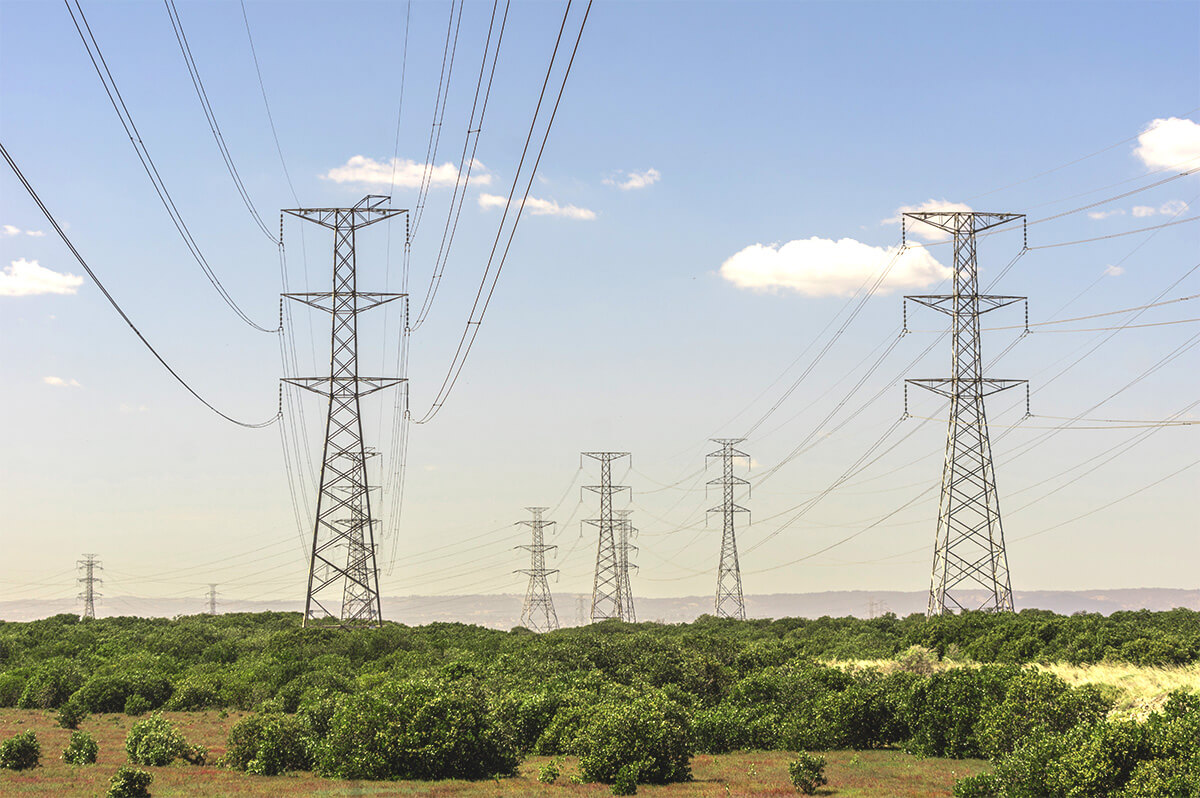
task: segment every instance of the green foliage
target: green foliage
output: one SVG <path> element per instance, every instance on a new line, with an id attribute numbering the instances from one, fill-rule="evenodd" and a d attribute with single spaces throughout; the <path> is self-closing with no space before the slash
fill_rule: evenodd
<path id="1" fill-rule="evenodd" d="M 0 706 L 5 708 L 16 707 L 25 687 L 25 679 L 21 676 L 15 673 L 5 673 L 0 675 Z"/>
<path id="2" fill-rule="evenodd" d="M 74 731 L 68 744 L 62 753 L 62 758 L 65 763 L 79 765 L 94 764 L 97 759 L 99 747 L 97 742 L 93 736 L 86 732 L 80 731 Z"/>
<path id="3" fill-rule="evenodd" d="M 57 659 L 46 663 L 39 668 L 26 683 L 17 705 L 23 709 L 54 709 L 66 702 L 82 683 L 82 677 L 76 667 L 67 660 Z"/>
<path id="4" fill-rule="evenodd" d="M 912 735 L 908 745 L 910 750 L 921 755 L 957 758 L 979 757 L 983 753 L 975 731 L 983 711 L 1000 702 L 1005 696 L 1007 683 L 1020 674 L 1019 669 L 1003 666 L 984 666 L 979 668 L 960 668 L 942 672 L 921 679 L 914 683 L 902 715 Z"/>
<path id="5" fill-rule="evenodd" d="M 40 744 L 33 730 L 28 730 L 4 741 L 0 746 L 0 769 L 21 770 L 32 768 L 38 766 L 41 752 Z"/>
<path id="6" fill-rule="evenodd" d="M 121 670 L 94 674 L 84 683 L 77 694 L 86 707 L 93 713 L 110 713 L 127 711 L 131 700 L 142 707 L 140 712 L 126 714 L 140 714 L 158 708 L 170 698 L 173 688 L 169 680 L 162 675 L 149 672 Z"/>
<path id="7" fill-rule="evenodd" d="M 188 753 L 188 745 L 179 730 L 158 712 L 145 719 L 134 723 L 126 737 L 126 751 L 131 763 L 155 766 L 165 766 Z"/>
<path id="8" fill-rule="evenodd" d="M 814 794 L 817 788 L 827 783 L 824 773 L 826 761 L 823 757 L 802 751 L 795 760 L 789 762 L 788 767 L 789 776 L 794 787 L 803 794 L 809 795 Z"/>
<path id="9" fill-rule="evenodd" d="M 202 745 L 197 744 L 193 745 L 188 745 L 181 755 L 184 760 L 193 765 L 202 766 L 206 764 L 208 760 L 208 749 Z"/>
<path id="10" fill-rule="evenodd" d="M 60 727 L 67 729 L 77 729 L 80 723 L 87 717 L 89 713 L 86 707 L 76 694 L 63 703 L 56 714 L 56 720 Z"/>
<path id="11" fill-rule="evenodd" d="M 151 710 L 150 702 L 143 696 L 135 693 L 128 696 L 124 704 L 123 709 L 124 713 L 130 716 L 137 717 L 142 715 Z"/>
<path id="12" fill-rule="evenodd" d="M 613 782 L 611 792 L 614 796 L 628 796 L 637 794 L 637 789 L 639 769 L 634 765 L 624 765 L 618 772 Z"/>
<path id="13" fill-rule="evenodd" d="M 328 734 L 317 747 L 314 770 L 322 775 L 364 779 L 438 779 L 453 778 L 476 779 L 515 773 L 518 759 L 514 744 L 488 711 L 488 700 L 481 687 L 471 679 L 455 680 L 421 678 L 390 682 L 340 699 L 331 719 Z"/>
<path id="14" fill-rule="evenodd" d="M 1032 669 L 1027 669 L 1008 682 L 1004 700 L 982 711 L 975 732 L 983 754 L 993 759 L 1012 752 L 1020 742 L 1036 734 L 1048 732 L 1064 732 L 1081 723 L 1095 723 L 1103 718 L 1112 705 L 1093 687 L 1072 688 L 1054 675 Z"/>
<path id="15" fill-rule="evenodd" d="M 559 763 L 557 759 L 552 758 L 539 769 L 538 781 L 545 784 L 553 784 L 561 774 Z"/>
<path id="16" fill-rule="evenodd" d="M 123 766 L 111 777 L 109 790 L 107 794 L 108 798 L 147 798 L 151 795 L 148 790 L 153 778 L 150 773 L 127 766 Z"/>
<path id="17" fill-rule="evenodd" d="M 312 767 L 311 749 L 312 741 L 311 728 L 304 718 L 277 713 L 261 713 L 246 717 L 233 726 L 229 734 L 224 762 L 227 766 L 259 775 L 273 776 L 287 771 L 308 770 Z"/>
<path id="18" fill-rule="evenodd" d="M 640 694 L 632 701 L 608 701 L 592 707 L 587 720 L 575 744 L 578 753 L 581 773 L 586 780 L 612 783 L 623 767 L 636 768 L 638 782 L 659 784 L 691 780 L 690 760 L 694 749 L 691 718 L 684 708 L 657 690 Z"/>

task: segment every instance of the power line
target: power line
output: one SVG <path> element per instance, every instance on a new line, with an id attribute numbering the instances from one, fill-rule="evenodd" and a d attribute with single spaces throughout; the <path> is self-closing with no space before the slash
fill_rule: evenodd
<path id="1" fill-rule="evenodd" d="M 1146 227 L 1091 238 L 1033 246 L 1027 248 L 1031 250 L 1036 250 L 1074 245 L 1099 241 L 1160 229 L 1186 223 L 1197 221 L 1200 216 L 1194 216 L 1183 219 Z"/>
<path id="2" fill-rule="evenodd" d="M 241 421 L 228 415 L 213 405 L 192 387 L 165 359 L 154 347 L 136 326 L 99 279 L 68 237 L 21 171 L 5 147 L 0 142 L 0 151 L 10 167 L 30 196 L 75 258 L 115 310 L 149 351 L 177 382 L 206 407 L 224 419 L 239 426 L 247 428 L 263 428 L 278 421 L 282 413 L 282 390 L 280 390 L 279 409 L 268 421 L 251 423 Z"/>

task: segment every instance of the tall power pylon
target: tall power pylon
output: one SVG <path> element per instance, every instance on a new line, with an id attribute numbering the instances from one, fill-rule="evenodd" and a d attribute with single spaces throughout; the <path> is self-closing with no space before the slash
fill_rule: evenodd
<path id="1" fill-rule="evenodd" d="M 207 596 L 208 605 L 207 610 L 207 614 L 212 615 L 216 615 L 217 601 L 217 584 L 209 584 L 209 590 Z"/>
<path id="2" fill-rule="evenodd" d="M 931 379 L 911 379 L 906 381 L 950 399 L 949 423 L 927 616 L 969 609 L 1013 611 L 1012 592 L 983 397 L 1023 384 L 1025 380 L 984 378 L 982 365 L 980 321 L 981 314 L 1027 299 L 1013 296 L 981 295 L 978 291 L 976 234 L 1024 217 L 1020 214 L 961 212 L 921 212 L 904 214 L 905 219 L 928 224 L 953 236 L 954 269 L 953 294 L 905 297 L 951 317 L 952 377 Z M 982 603 L 969 600 L 967 590 L 983 588 L 987 596 Z"/>
<path id="3" fill-rule="evenodd" d="M 601 465 L 601 484 L 584 487 L 600 495 L 600 516 L 595 519 L 589 519 L 583 522 L 598 528 L 598 545 L 590 616 L 592 621 L 614 618 L 626 620 L 626 613 L 622 603 L 621 574 L 616 538 L 617 532 L 612 503 L 614 494 L 630 489 L 626 486 L 613 486 L 611 476 L 611 465 L 613 461 L 628 456 L 629 452 L 583 452 L 582 456 L 597 460 Z"/>
<path id="4" fill-rule="evenodd" d="M 618 562 L 620 603 L 624 612 L 624 619 L 628 622 L 634 623 L 637 619 L 630 579 L 630 569 L 639 567 L 630 561 L 630 551 L 636 551 L 637 547 L 631 543 L 631 537 L 638 533 L 628 518 L 632 511 L 627 509 L 613 511 L 616 516 L 616 542 Z"/>
<path id="5" fill-rule="evenodd" d="M 737 513 L 750 511 L 735 503 L 735 491 L 740 486 L 750 487 L 746 479 L 734 475 L 734 460 L 743 459 L 749 462 L 749 455 L 733 447 L 745 439 L 732 439 L 711 439 L 721 446 L 720 450 L 709 454 L 706 459 L 720 457 L 722 462 L 722 477 L 708 481 L 708 485 L 719 485 L 722 489 L 722 504 L 707 511 L 722 513 L 723 531 L 715 599 L 715 615 L 745 620 L 745 607 L 735 533 L 735 518 Z"/>
<path id="6" fill-rule="evenodd" d="M 83 559 L 77 561 L 77 567 L 83 572 L 83 576 L 76 581 L 83 586 L 83 592 L 77 597 L 83 601 L 83 609 L 79 619 L 95 619 L 95 599 L 101 597 L 95 590 L 96 585 L 102 584 L 102 580 L 95 575 L 96 570 L 102 570 L 102 567 L 94 554 L 85 554 Z"/>
<path id="7" fill-rule="evenodd" d="M 330 376 L 288 378 L 284 381 L 328 397 L 328 414 L 312 544 L 303 625 L 333 621 L 343 626 L 378 626 L 382 622 L 374 532 L 360 410 L 360 398 L 404 382 L 402 377 L 364 377 L 358 373 L 357 314 L 407 295 L 399 293 L 362 292 L 357 289 L 355 234 L 359 229 L 407 212 L 383 206 L 391 197 L 370 194 L 351 208 L 291 208 L 287 213 L 334 231 L 332 290 L 328 292 L 290 293 L 284 296 L 332 314 Z"/>
<path id="8" fill-rule="evenodd" d="M 545 552 L 558 547 L 552 545 L 548 546 L 544 544 L 543 530 L 556 522 L 543 520 L 542 514 L 548 507 L 526 507 L 533 517 L 529 520 L 519 522 L 530 527 L 532 539 L 530 545 L 523 545 L 516 547 L 530 552 L 530 569 L 516 571 L 529 576 L 529 581 L 521 615 L 522 626 L 537 632 L 551 631 L 560 628 L 547 580 L 547 576 L 558 572 L 557 569 L 547 569 L 545 563 Z"/>

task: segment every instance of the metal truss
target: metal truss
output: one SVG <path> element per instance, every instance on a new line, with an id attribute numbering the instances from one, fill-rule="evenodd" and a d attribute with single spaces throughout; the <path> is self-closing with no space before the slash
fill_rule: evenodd
<path id="1" fill-rule="evenodd" d="M 95 575 L 96 570 L 103 570 L 95 554 L 85 554 L 83 559 L 77 561 L 77 566 L 85 574 L 76 581 L 83 586 L 83 592 L 77 597 L 83 601 L 83 609 L 80 616 L 81 620 L 95 618 L 95 600 L 101 596 L 95 590 L 96 585 L 102 584 L 102 580 Z"/>
<path id="2" fill-rule="evenodd" d="M 529 520 L 519 522 L 530 527 L 532 536 L 531 544 L 516 547 L 530 552 L 530 569 L 515 572 L 529 575 L 529 581 L 521 615 L 521 625 L 536 632 L 552 631 L 560 628 L 547 580 L 547 576 L 558 573 L 558 569 L 547 569 L 545 563 L 545 552 L 558 547 L 544 545 L 543 530 L 556 522 L 543 520 L 542 514 L 548 507 L 526 507 L 533 517 Z"/>
<path id="3" fill-rule="evenodd" d="M 748 509 L 735 503 L 734 498 L 735 491 L 740 485 L 749 489 L 750 482 L 733 474 L 735 460 L 744 459 L 749 462 L 749 455 L 733 447 L 746 439 L 711 439 L 721 446 L 720 450 L 709 454 L 706 458 L 720 457 L 722 462 L 722 476 L 706 484 L 722 486 L 722 505 L 708 509 L 709 513 L 722 512 L 723 530 L 715 600 L 715 615 L 745 620 L 745 608 L 735 534 L 735 517 L 738 512 L 750 513 Z"/>
<path id="4" fill-rule="evenodd" d="M 583 487 L 600 495 L 600 517 L 595 519 L 587 519 L 584 523 L 597 527 L 599 535 L 590 618 L 593 622 L 611 618 L 627 620 L 623 597 L 620 561 L 616 541 L 616 530 L 612 501 L 614 495 L 630 488 L 626 486 L 612 486 L 611 465 L 614 460 L 628 456 L 629 452 L 583 452 L 581 456 L 597 460 L 601 465 L 601 484 Z"/>
<path id="5" fill-rule="evenodd" d="M 333 281 L 331 292 L 284 294 L 288 298 L 332 314 L 330 376 L 287 378 L 283 381 L 328 397 L 328 412 L 305 605 L 303 625 L 336 623 L 342 626 L 378 626 L 382 622 L 374 532 L 376 521 L 372 515 L 366 463 L 369 452 L 364 446 L 360 409 L 361 397 L 406 381 L 399 377 L 366 377 L 358 375 L 357 314 L 406 295 L 357 291 L 355 236 L 357 230 L 408 211 L 384 207 L 390 197 L 371 194 L 351 208 L 294 208 L 284 212 L 330 229 L 334 234 Z"/>
<path id="6" fill-rule="evenodd" d="M 630 582 L 630 569 L 639 567 L 630 561 L 630 551 L 637 551 L 638 547 L 631 543 L 631 538 L 637 534 L 638 530 L 632 526 L 629 516 L 632 511 L 628 509 L 614 510 L 616 529 L 616 541 L 619 582 L 618 586 L 620 598 L 620 604 L 623 610 L 624 619 L 628 622 L 636 622 L 636 610 Z"/>
<path id="7" fill-rule="evenodd" d="M 905 213 L 903 219 L 930 225 L 953 236 L 954 268 L 953 294 L 905 297 L 951 317 L 952 377 L 905 381 L 950 399 L 949 423 L 927 616 L 970 609 L 998 611 L 1013 611 L 1012 591 L 983 397 L 1024 384 L 1025 380 L 985 378 L 982 373 L 980 315 L 1022 301 L 1024 297 L 981 295 L 978 291 L 976 236 L 979 232 L 1023 218 L 1022 214 L 959 212 Z M 981 602 L 970 600 L 968 593 L 983 588 L 986 598 Z"/>

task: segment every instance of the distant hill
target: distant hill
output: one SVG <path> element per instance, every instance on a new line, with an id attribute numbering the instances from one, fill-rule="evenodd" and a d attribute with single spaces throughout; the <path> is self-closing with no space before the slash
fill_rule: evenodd
<path id="1" fill-rule="evenodd" d="M 746 597 L 747 614 L 755 618 L 846 616 L 866 617 L 891 612 L 901 616 L 924 611 L 928 595 L 923 591 L 832 591 L 812 593 L 772 594 Z M 383 597 L 384 618 L 416 626 L 432 622 L 460 622 L 504 630 L 518 625 L 524 596 L 517 594 Z M 1181 607 L 1200 610 L 1200 590 L 1141 588 L 1133 589 L 1069 591 L 1017 591 L 1013 597 L 1018 609 L 1037 608 L 1067 614 L 1084 611 L 1108 614 L 1116 611 L 1144 609 L 1160 611 Z M 168 617 L 197 614 L 205 610 L 204 599 L 169 599 L 117 596 L 98 601 L 97 612 L 101 617 L 124 615 Z M 638 620 L 672 623 L 687 622 L 712 611 L 712 596 L 635 599 Z M 62 613 L 78 613 L 80 604 L 72 599 L 48 600 L 0 601 L 0 620 L 26 621 Z M 563 593 L 553 596 L 561 625 L 568 626 L 583 624 L 591 595 Z M 220 601 L 219 612 L 303 611 L 302 601 Z"/>

